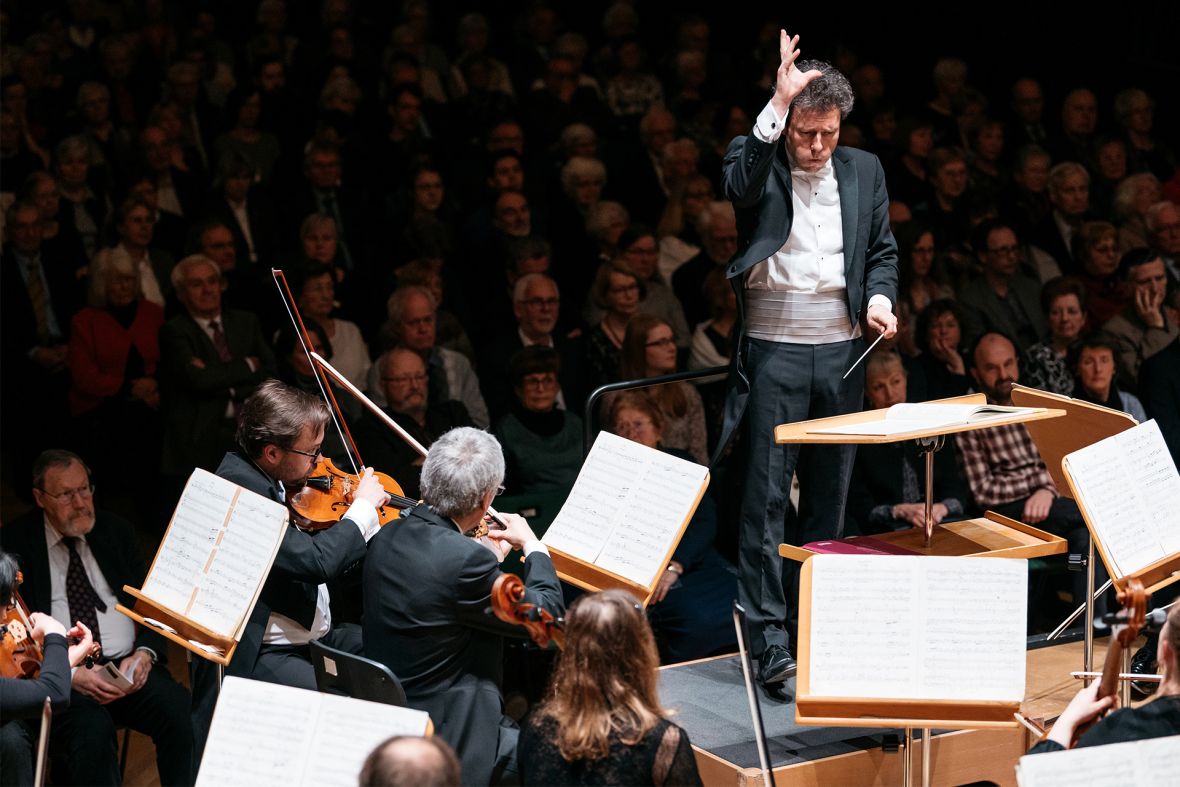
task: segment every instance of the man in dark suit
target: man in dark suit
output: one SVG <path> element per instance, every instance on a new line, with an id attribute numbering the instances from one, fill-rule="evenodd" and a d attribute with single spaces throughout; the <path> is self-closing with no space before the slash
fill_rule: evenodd
<path id="1" fill-rule="evenodd" d="M 192 255 L 179 262 L 172 272 L 172 283 L 185 312 L 164 324 L 160 333 L 161 364 L 160 369 L 161 401 L 165 424 L 162 472 L 174 478 L 187 478 L 195 466 L 213 471 L 223 453 L 234 445 L 235 411 L 258 383 L 275 375 L 276 365 L 271 349 L 262 336 L 257 317 L 247 312 L 221 308 L 221 272 L 217 264 L 203 255 Z"/>
<path id="2" fill-rule="evenodd" d="M 503 637 L 524 631 L 488 614 L 493 584 L 501 574 L 498 564 L 512 548 L 523 550 L 526 599 L 559 616 L 564 610 L 562 594 L 549 553 L 521 516 L 500 513 L 507 528 L 493 531 L 478 541 L 466 535 L 479 525 L 503 480 L 505 466 L 499 443 L 486 432 L 467 427 L 449 431 L 432 445 L 422 469 L 422 503 L 372 541 L 364 573 L 364 627 L 365 655 L 386 664 L 400 679 L 411 707 L 428 711 L 440 736 L 460 754 L 465 784 L 514 783 L 518 730 L 504 714 L 501 694 Z"/>
<path id="3" fill-rule="evenodd" d="M 354 625 L 332 626 L 327 584 L 365 556 L 366 543 L 378 531 L 378 510 L 389 498 L 367 468 L 354 492 L 352 502 L 341 521 L 313 537 L 292 524 L 288 527 L 270 572 L 225 674 L 315 690 L 316 684 L 308 647 L 312 640 L 355 654 L 361 651 L 360 630 Z M 219 476 L 277 502 L 286 502 L 301 489 L 319 459 L 329 412 L 323 401 L 276 380 L 268 380 L 245 403 L 236 437 L 241 450 L 227 453 L 216 471 Z M 193 699 L 192 715 L 199 756 L 204 747 L 219 688 L 213 663 L 194 659 L 192 671 Z"/>
<path id="4" fill-rule="evenodd" d="M 724 194 L 734 204 L 739 234 L 738 250 L 726 269 L 738 297 L 740 346 L 733 355 L 722 433 L 715 457 L 721 456 L 744 415 L 749 447 L 739 531 L 739 596 L 752 622 L 752 652 L 760 658 L 759 681 L 770 688 L 785 681 L 795 663 L 789 652 L 789 629 L 797 615 L 793 589 L 789 605 L 781 582 L 782 562 L 776 550 L 783 537 L 788 491 L 797 468 L 801 494 L 800 516 L 785 537 L 793 544 L 840 536 L 855 446 L 774 446 L 773 429 L 779 424 L 858 411 L 863 405 L 863 367 L 841 379 L 863 350 L 862 317 L 870 334 L 894 335 L 897 321 L 891 310 L 897 284 L 897 250 L 888 222 L 888 200 L 881 163 L 873 154 L 837 146 L 841 121 L 852 108 L 853 94 L 847 79 L 828 63 L 808 60 L 795 66 L 797 38 L 780 31 L 780 61 L 774 94 L 749 135 L 733 139 L 724 160 Z M 788 565 L 790 587 L 797 588 L 797 566 Z"/>
<path id="5" fill-rule="evenodd" d="M 63 414 L 67 409 L 66 397 L 69 385 L 66 342 L 72 316 L 81 304 L 77 277 L 73 269 L 42 254 L 42 226 L 36 205 L 21 201 L 13 204 L 7 211 L 3 254 L 0 258 L 0 301 L 4 316 L 4 328 L 0 335 L 0 359 L 7 382 L 0 389 L 0 425 L 5 437 L 5 452 L 10 454 L 15 466 L 28 467 L 39 450 L 65 440 Z"/>
<path id="6" fill-rule="evenodd" d="M 163 785 L 191 784 L 194 774 L 192 729 L 186 707 L 190 701 L 188 691 L 173 680 L 162 661 L 167 651 L 165 638 L 116 611 L 116 603 L 131 607 L 135 600 L 122 590 L 125 584 L 140 587 L 148 571 L 137 550 L 137 537 L 130 523 L 107 512 L 96 512 L 89 470 L 78 455 L 57 449 L 43 452 L 33 464 L 34 499 L 39 508 L 9 523 L 3 530 L 4 548 L 17 556 L 26 579 L 20 590 L 32 609 L 50 611 L 57 620 L 85 622 L 102 646 L 102 662 L 112 662 L 131 682 L 130 688 L 122 689 L 100 677 L 101 665 L 74 670 L 69 710 L 54 716 L 51 740 L 67 762 L 71 784 L 121 784 L 115 737 L 117 726 L 128 726 L 151 737 L 155 743 L 160 780 Z"/>

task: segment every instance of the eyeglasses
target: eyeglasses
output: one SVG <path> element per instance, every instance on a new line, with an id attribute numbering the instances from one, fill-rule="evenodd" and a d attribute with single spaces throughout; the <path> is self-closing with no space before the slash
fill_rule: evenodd
<path id="1" fill-rule="evenodd" d="M 663 338 L 647 342 L 646 341 L 645 347 L 651 348 L 656 347 L 667 347 L 675 344 L 675 340 L 670 337 L 665 337 Z"/>
<path id="2" fill-rule="evenodd" d="M 495 492 L 495 496 L 500 496 L 504 494 L 507 488 L 503 485 L 498 485 Z"/>
<path id="3" fill-rule="evenodd" d="M 1019 254 L 1021 250 L 1020 246 L 1016 245 L 1009 245 L 1000 247 L 990 248 L 987 250 L 990 254 L 1011 256 Z"/>
<path id="4" fill-rule="evenodd" d="M 536 297 L 523 300 L 519 302 L 526 307 L 539 309 L 542 308 L 549 308 L 554 309 L 558 307 L 560 302 L 559 298 L 555 297 L 545 298 Z"/>
<path id="5" fill-rule="evenodd" d="M 322 447 L 317 449 L 313 452 L 309 452 L 289 447 L 284 450 L 310 458 L 314 461 L 318 461 L 322 456 Z"/>
<path id="6" fill-rule="evenodd" d="M 556 386 L 557 382 L 556 376 L 549 374 L 536 376 L 527 376 L 522 379 L 522 386 L 527 388 L 542 389 L 547 389 Z"/>
<path id="7" fill-rule="evenodd" d="M 632 292 L 639 292 L 639 287 L 638 283 L 633 283 L 628 285 L 614 286 L 610 287 L 607 291 L 611 294 L 624 294 Z"/>
<path id="8" fill-rule="evenodd" d="M 382 376 L 382 381 L 398 385 L 415 384 L 422 384 L 427 382 L 428 377 L 425 373 L 406 375 L 394 376 Z"/>
<path id="9" fill-rule="evenodd" d="M 90 500 L 93 496 L 96 486 L 92 484 L 89 486 L 77 489 L 67 490 L 57 494 L 50 494 L 43 489 L 38 488 L 42 495 L 51 499 L 62 505 L 68 504 L 75 495 L 81 500 Z"/>

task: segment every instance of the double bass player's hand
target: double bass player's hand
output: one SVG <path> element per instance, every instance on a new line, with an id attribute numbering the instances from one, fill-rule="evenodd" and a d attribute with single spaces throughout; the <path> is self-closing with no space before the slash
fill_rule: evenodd
<path id="1" fill-rule="evenodd" d="M 1056 742 L 1066 748 L 1070 748 L 1077 728 L 1098 718 L 1117 705 L 1117 693 L 1098 699 L 1097 694 L 1101 685 L 1100 681 L 1095 680 L 1091 685 L 1080 690 L 1073 698 L 1058 718 L 1047 738 Z"/>

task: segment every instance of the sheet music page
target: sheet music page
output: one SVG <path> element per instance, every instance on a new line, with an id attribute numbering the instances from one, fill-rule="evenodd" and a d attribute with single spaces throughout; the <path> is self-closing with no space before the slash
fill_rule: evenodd
<path id="1" fill-rule="evenodd" d="M 882 420 L 853 424 L 831 426 L 809 430 L 810 434 L 889 435 L 922 432 L 952 426 L 1008 417 L 1014 414 L 1038 412 L 1041 408 L 1029 408 L 976 404 L 900 403 L 888 408 Z"/>
<path id="2" fill-rule="evenodd" d="M 234 484 L 202 469 L 195 469 L 187 483 L 174 512 L 172 521 L 142 588 L 143 594 L 176 613 L 184 614 L 203 573 L 221 531 L 238 487 Z"/>
<path id="3" fill-rule="evenodd" d="M 214 631 L 237 637 L 264 583 L 287 528 L 288 514 L 283 505 L 242 488 L 240 493 L 188 614 L 191 619 Z"/>
<path id="4" fill-rule="evenodd" d="M 654 449 L 646 449 L 649 465 L 641 486 L 633 486 L 621 522 L 613 529 L 596 563 L 602 568 L 613 572 L 644 586 L 650 586 L 658 574 L 666 569 L 665 556 L 682 525 L 692 513 L 707 473 L 707 468 Z"/>
<path id="5" fill-rule="evenodd" d="M 1091 525 L 1113 564 L 1112 569 L 1118 576 L 1126 576 L 1161 558 L 1180 550 L 1180 477 L 1155 420 L 1151 420 L 1067 455 L 1065 459 L 1077 493 L 1085 507 Z"/>
<path id="6" fill-rule="evenodd" d="M 313 746 L 312 734 L 319 711 L 322 694 L 315 692 L 230 676 L 223 681 L 196 782 L 197 786 L 218 787 L 236 784 L 248 784 L 254 787 L 287 787 L 301 782 L 301 775 L 306 772 L 306 761 Z"/>
<path id="7" fill-rule="evenodd" d="M 1174 787 L 1180 783 L 1180 736 L 1165 737 L 1022 756 L 1017 764 L 1017 781 L 1021 787 Z"/>
<path id="8" fill-rule="evenodd" d="M 808 559 L 811 564 L 810 691 L 812 696 L 911 697 L 914 689 L 915 640 L 909 622 L 917 601 L 918 564 L 915 559 L 898 556 L 818 555 Z"/>
<path id="9" fill-rule="evenodd" d="M 960 557 L 823 555 L 813 557 L 809 667 L 811 695 L 909 699 L 937 699 L 1018 701 L 1023 698 L 1025 673 L 1026 561 Z"/>
<path id="10" fill-rule="evenodd" d="M 425 734 L 429 717 L 427 712 L 328 694 L 321 694 L 320 714 L 311 739 L 314 747 L 309 756 L 303 776 L 304 784 L 345 787 L 356 787 L 358 776 L 365 759 L 378 744 L 395 735 L 421 736 Z"/>
<path id="11" fill-rule="evenodd" d="M 691 513 L 708 472 L 707 468 L 604 431 L 600 432 L 565 503 L 542 539 L 546 545 L 615 573 L 644 586 L 649 586 L 657 573 L 665 568 L 663 561 L 680 526 Z"/>
<path id="12" fill-rule="evenodd" d="M 363 761 L 377 744 L 394 735 L 424 735 L 429 718 L 426 712 L 229 676 L 222 685 L 196 784 L 214 787 L 243 784 L 283 787 L 287 785 L 355 785 Z"/>

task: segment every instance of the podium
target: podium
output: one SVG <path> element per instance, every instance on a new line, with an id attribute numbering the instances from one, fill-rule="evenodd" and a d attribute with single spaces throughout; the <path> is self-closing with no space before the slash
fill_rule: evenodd
<path id="1" fill-rule="evenodd" d="M 946 436 L 962 432 L 1019 423 L 1040 423 L 1046 428 L 1068 413 L 1058 407 L 1019 405 L 1030 408 L 1030 412 L 1008 414 L 972 423 L 961 423 L 913 432 L 890 434 L 833 434 L 817 433 L 821 429 L 884 421 L 887 409 L 873 410 L 832 417 L 779 425 L 775 430 L 775 441 L 780 444 L 880 444 L 914 439 L 925 460 L 925 529 L 920 533 L 912 530 L 876 535 L 874 539 L 899 547 L 904 551 L 930 555 L 955 556 L 983 556 L 1029 558 L 1065 553 L 1066 539 L 989 511 L 984 517 L 935 525 L 932 518 L 934 453 L 944 448 Z M 984 405 L 987 399 L 981 392 L 923 403 L 931 405 Z M 780 555 L 801 562 L 817 552 L 802 546 L 782 544 L 779 549 Z"/>

